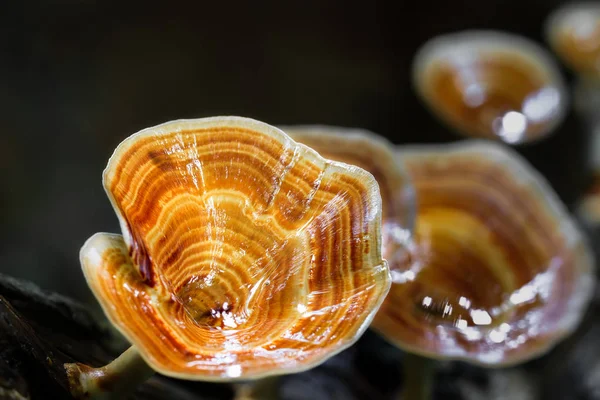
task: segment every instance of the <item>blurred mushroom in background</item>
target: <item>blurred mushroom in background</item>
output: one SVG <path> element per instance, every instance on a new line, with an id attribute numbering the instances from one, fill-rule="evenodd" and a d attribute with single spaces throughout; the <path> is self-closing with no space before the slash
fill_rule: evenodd
<path id="1" fill-rule="evenodd" d="M 467 141 L 449 145 L 398 147 L 398 156 L 404 162 L 415 185 L 418 212 L 415 237 L 417 248 L 414 264 L 403 270 L 396 271 L 392 265 L 393 286 L 372 325 L 401 348 L 433 358 L 456 359 L 487 367 L 499 367 L 516 365 L 542 355 L 576 329 L 590 301 L 594 284 L 594 261 L 584 237 L 556 195 L 541 176 L 523 159 L 505 146 L 488 142 Z"/>
<path id="2" fill-rule="evenodd" d="M 576 75 L 576 80 L 574 86 L 574 102 L 575 110 L 586 125 L 587 132 L 591 137 L 592 144 L 589 148 L 588 158 L 594 172 L 591 180 L 591 184 L 578 207 L 578 213 L 581 219 L 592 228 L 597 228 L 600 223 L 600 202 L 598 189 L 600 176 L 600 2 L 574 2 L 564 5 L 556 10 L 547 18 L 545 31 L 547 40 L 552 49 L 561 59 Z"/>
<path id="3" fill-rule="evenodd" d="M 427 358 L 459 360 L 487 367 L 499 367 L 519 364 L 545 353 L 577 327 L 592 295 L 594 284 L 594 262 L 585 239 L 563 205 L 543 178 L 526 161 L 503 145 L 480 141 L 467 141 L 449 145 L 397 147 L 398 166 L 404 165 L 414 186 L 417 207 L 415 229 L 408 229 L 400 242 L 395 235 L 384 236 L 384 248 L 392 242 L 401 243 L 410 255 L 390 263 L 393 285 L 371 326 L 388 340 L 409 353 L 405 357 L 404 397 L 428 399 L 431 395 L 430 381 L 435 371 Z M 370 151 L 365 138 L 357 143 L 355 131 L 343 128 L 303 127 L 286 127 L 285 131 L 302 143 L 306 143 L 327 157 L 361 165 L 369 171 L 365 158 L 371 160 L 371 168 L 385 160 L 385 151 L 372 152 L 370 158 L 364 155 Z M 384 193 L 392 174 L 377 174 Z M 393 223 L 388 218 L 413 212 L 405 203 L 405 213 L 388 213 L 383 225 Z M 398 207 L 388 202 L 392 197 L 384 196 L 383 209 Z M 386 143 L 371 133 L 374 143 Z"/>
<path id="4" fill-rule="evenodd" d="M 419 50 L 413 60 L 413 85 L 418 95 L 432 113 L 441 119 L 454 131 L 463 136 L 498 140 L 511 144 L 520 144 L 540 140 L 553 133 L 565 116 L 569 101 L 564 81 L 551 55 L 533 41 L 517 35 L 502 32 L 473 30 L 437 36 L 425 43 Z"/>
<path id="5" fill-rule="evenodd" d="M 569 2 L 556 10 L 546 19 L 546 34 L 547 40 L 553 50 L 570 69 L 587 82 L 594 81 L 598 83 L 600 76 L 600 2 Z"/>

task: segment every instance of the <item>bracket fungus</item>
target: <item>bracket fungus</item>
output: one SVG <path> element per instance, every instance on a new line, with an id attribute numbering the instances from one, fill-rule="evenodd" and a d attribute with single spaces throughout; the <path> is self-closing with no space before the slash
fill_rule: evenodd
<path id="1" fill-rule="evenodd" d="M 521 36 L 495 31 L 465 31 L 434 37 L 420 48 L 413 61 L 413 82 L 416 92 L 430 110 L 455 131 L 464 136 L 495 139 L 511 144 L 518 144 L 539 140 L 552 133 L 566 115 L 568 96 L 564 82 L 553 57 L 537 44 Z"/>
<path id="2" fill-rule="evenodd" d="M 406 264 L 411 254 L 409 247 L 412 243 L 411 233 L 414 227 L 416 214 L 414 189 L 410 179 L 404 167 L 394 155 L 392 144 L 384 138 L 366 130 L 313 125 L 283 127 L 281 128 L 295 140 L 316 150 L 324 157 L 357 166 L 370 172 L 378 182 L 383 204 L 382 215 L 383 224 L 382 233 L 383 238 L 382 245 L 383 256 L 390 265 L 401 264 Z"/>
<path id="3" fill-rule="evenodd" d="M 140 131 L 119 144 L 104 170 L 104 186 L 119 219 L 123 236 L 99 232 L 87 241 L 80 254 L 86 279 L 109 319 L 133 345 L 125 361 L 111 369 L 113 377 L 126 370 L 130 358 L 164 375 L 188 380 L 225 381 L 252 379 L 307 370 L 354 343 L 367 327 L 390 288 L 390 273 L 381 255 L 381 199 L 375 178 L 362 169 L 322 158 L 314 150 L 295 142 L 278 129 L 257 121 L 239 117 L 220 117 L 170 122 Z M 105 369 L 91 369 L 78 364 L 66 364 L 75 391 L 102 395 Z"/>
<path id="4" fill-rule="evenodd" d="M 596 2 L 571 2 L 559 8 L 550 15 L 546 23 L 546 34 L 547 40 L 554 51 L 568 66 L 580 76 L 594 80 L 600 80 L 600 4 Z"/>
<path id="5" fill-rule="evenodd" d="M 594 281 L 594 261 L 585 237 L 545 179 L 515 152 L 501 145 L 483 141 L 468 141 L 449 145 L 402 147 L 396 154 L 403 160 L 415 185 L 418 213 L 415 233 L 416 251 L 414 264 L 400 271 L 394 266 L 392 289 L 373 323 L 374 327 L 399 346 L 412 352 L 431 357 L 457 359 L 489 367 L 513 365 L 541 355 L 574 330 L 582 318 L 593 293 Z"/>
<path id="6" fill-rule="evenodd" d="M 584 237 L 556 195 L 542 177 L 526 161 L 505 146 L 491 142 L 472 140 L 449 145 L 409 146 L 396 150 L 397 165 L 406 167 L 416 194 L 416 218 L 414 230 L 407 226 L 410 245 L 403 237 L 402 244 L 412 253 L 401 262 L 390 262 L 393 285 L 371 326 L 390 341 L 410 353 L 405 395 L 428 398 L 428 389 L 418 386 L 429 379 L 414 372 L 415 367 L 422 374 L 430 374 L 432 369 L 417 356 L 439 359 L 455 359 L 489 367 L 507 366 L 531 359 L 546 351 L 576 328 L 591 297 L 594 284 L 593 259 Z M 325 129 L 314 130 L 312 135 L 287 129 L 296 140 L 306 143 L 327 157 L 335 159 L 343 143 L 331 146 L 332 139 L 343 140 L 342 132 L 332 135 Z M 352 147 L 349 139 L 343 153 L 345 162 L 361 164 L 365 145 Z M 386 213 L 386 208 L 396 209 L 397 205 L 386 203 L 392 198 L 383 196 L 384 227 L 395 214 Z M 384 248 L 397 239 L 394 235 L 384 235 Z M 379 178 L 382 188 L 388 186 L 391 173 Z M 381 159 L 378 155 L 372 159 L 375 164 Z"/>

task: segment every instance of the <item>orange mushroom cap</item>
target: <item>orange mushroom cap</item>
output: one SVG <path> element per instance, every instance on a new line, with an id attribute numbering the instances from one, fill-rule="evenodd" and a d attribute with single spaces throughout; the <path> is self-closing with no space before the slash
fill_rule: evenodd
<path id="1" fill-rule="evenodd" d="M 596 2 L 572 2 L 561 7 L 551 14 L 546 23 L 546 34 L 548 42 L 559 57 L 571 68 L 576 72 L 584 76 L 596 79 L 600 79 L 600 5 Z"/>
<path id="2" fill-rule="evenodd" d="M 383 226 L 382 233 L 383 240 L 382 245 L 383 257 L 391 264 L 406 264 L 411 255 L 410 248 L 412 241 L 412 232 L 415 223 L 416 209 L 414 188 L 404 167 L 394 154 L 392 144 L 384 138 L 372 132 L 360 129 L 313 125 L 305 126 L 285 126 L 281 128 L 295 140 L 312 148 L 319 152 L 323 157 L 357 166 L 370 172 L 375 178 L 379 185 L 383 206 L 382 213 Z"/>
<path id="3" fill-rule="evenodd" d="M 576 327 L 591 297 L 594 280 L 592 257 L 584 238 L 558 198 L 542 177 L 517 154 L 501 145 L 483 141 L 467 141 L 456 144 L 437 146 L 405 147 L 396 152 L 397 165 L 405 165 L 416 192 L 417 212 L 415 228 L 408 248 L 413 253 L 402 262 L 390 262 L 393 283 L 390 292 L 371 325 L 390 341 L 405 350 L 435 358 L 459 359 L 488 366 L 504 366 L 530 359 L 547 350 Z M 316 136 L 304 137 L 287 127 L 292 137 L 301 142 L 306 143 L 326 157 L 336 159 L 343 144 L 332 146 L 331 134 L 322 128 Z M 354 161 L 368 170 L 372 167 L 362 161 L 366 145 L 352 146 L 352 140 L 348 140 L 343 152 L 344 162 Z M 389 204 L 390 197 L 383 196 L 384 226 L 394 221 L 385 220 L 396 216 L 385 211 L 396 208 L 398 204 Z M 397 239 L 392 235 L 384 236 L 384 248 Z M 379 178 L 381 187 L 389 185 L 389 174 Z M 346 129 L 332 128 L 340 131 L 332 137 L 339 139 Z M 378 155 L 370 158 L 375 165 L 384 157 Z"/>
<path id="4" fill-rule="evenodd" d="M 495 31 L 466 31 L 436 37 L 425 44 L 416 54 L 413 64 L 413 80 L 416 91 L 427 106 L 448 125 L 459 134 L 472 137 L 491 138 L 513 144 L 535 141 L 547 136 L 565 117 L 568 100 L 564 82 L 552 57 L 542 48 L 535 43 L 519 36 Z"/>
<path id="5" fill-rule="evenodd" d="M 373 322 L 374 327 L 399 346 L 413 352 L 434 357 L 459 359 L 488 366 L 503 366 L 519 363 L 535 357 L 546 351 L 576 328 L 591 298 L 595 280 L 593 258 L 584 237 L 556 195 L 543 178 L 520 156 L 503 146 L 487 142 L 472 141 L 443 146 L 404 147 L 397 153 L 407 167 L 415 185 L 418 211 L 415 238 L 417 245 L 414 264 L 405 267 L 391 266 L 394 283 L 386 300 Z"/>
<path id="6" fill-rule="evenodd" d="M 123 236 L 97 233 L 82 247 L 81 260 L 86 279 L 110 320 L 135 346 L 151 367 L 162 374 L 190 380 L 214 380 L 250 379 L 308 369 L 354 343 L 369 324 L 390 287 L 389 268 L 381 256 L 381 200 L 375 179 L 363 169 L 324 159 L 314 151 L 293 141 L 281 131 L 258 121 L 237 117 L 221 117 L 174 121 L 138 132 L 118 145 L 104 172 L 104 186 L 120 220 Z"/>

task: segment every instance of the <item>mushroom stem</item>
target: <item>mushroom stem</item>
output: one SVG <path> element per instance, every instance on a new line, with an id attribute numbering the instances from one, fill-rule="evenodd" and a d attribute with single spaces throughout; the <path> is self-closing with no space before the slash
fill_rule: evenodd
<path id="1" fill-rule="evenodd" d="M 125 398 L 135 390 L 137 386 L 146 380 L 154 374 L 154 370 L 144 361 L 135 347 L 131 346 L 117 358 L 107 365 L 99 368 L 93 368 L 81 363 L 68 363 L 64 364 L 72 396 L 78 399 L 82 398 L 95 400 L 108 399 L 116 399 Z"/>
<path id="2" fill-rule="evenodd" d="M 242 384 L 236 387 L 235 400 L 274 400 L 278 399 L 279 376 L 272 376 L 255 381 Z"/>
<path id="3" fill-rule="evenodd" d="M 434 374 L 434 360 L 414 354 L 406 353 L 404 363 L 404 386 L 398 397 L 398 400 L 430 400 L 432 397 L 432 390 Z"/>

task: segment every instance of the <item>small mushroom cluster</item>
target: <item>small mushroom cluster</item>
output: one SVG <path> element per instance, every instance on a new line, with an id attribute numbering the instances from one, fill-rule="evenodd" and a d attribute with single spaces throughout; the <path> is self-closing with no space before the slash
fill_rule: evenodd
<path id="1" fill-rule="evenodd" d="M 240 116 L 175 121 L 144 130 L 121 142 L 108 162 L 102 182 L 120 221 L 122 235 L 97 233 L 81 249 L 81 263 L 87 281 L 109 319 L 134 346 L 108 366 L 96 369 L 77 363 L 65 365 L 75 397 L 98 398 L 126 393 L 154 372 L 182 379 L 213 381 L 252 380 L 309 369 L 354 343 L 369 325 L 397 346 L 413 354 L 434 358 L 459 359 L 491 367 L 519 363 L 545 352 L 576 327 L 591 296 L 593 262 L 582 235 L 548 185 L 522 158 L 500 145 L 475 140 L 443 147 L 397 147 L 371 132 L 330 127 L 288 127 L 283 130 Z"/>
<path id="2" fill-rule="evenodd" d="M 600 211 L 597 186 L 600 173 L 600 66 L 600 3 L 588 1 L 567 3 L 550 14 L 545 23 L 545 39 L 551 50 L 577 77 L 570 93 L 553 56 L 537 43 L 520 35 L 490 30 L 469 30 L 441 35 L 431 39 L 418 50 L 414 58 L 412 80 L 416 92 L 426 107 L 452 130 L 463 136 L 492 139 L 514 145 L 519 145 L 540 141 L 556 133 L 565 120 L 572 98 L 573 107 L 586 126 L 586 136 L 590 138 L 589 154 L 585 162 L 594 172 L 590 179 L 590 188 L 578 205 L 578 216 L 592 227 L 600 226 Z M 580 134 L 569 127 L 564 128 L 572 135 Z"/>
<path id="3" fill-rule="evenodd" d="M 83 273 L 109 320 L 133 346 L 106 367 L 94 368 L 78 363 L 64 364 L 74 397 L 100 399 L 126 395 L 156 371 L 178 379 L 209 381 L 261 380 L 268 387 L 266 378 L 310 369 L 353 344 L 369 326 L 410 356 L 403 399 L 427 399 L 430 395 L 431 359 L 459 360 L 491 368 L 523 363 L 548 351 L 577 328 L 592 296 L 595 281 L 593 256 L 582 233 L 546 180 L 523 158 L 505 145 L 539 141 L 553 133 L 565 117 L 570 97 L 553 58 L 541 46 L 516 35 L 490 31 L 467 31 L 433 38 L 416 55 L 413 67 L 414 87 L 424 104 L 452 130 L 477 139 L 445 145 L 398 146 L 369 131 L 326 126 L 291 126 L 280 129 L 249 118 L 223 117 L 173 121 L 137 132 L 120 143 L 102 175 L 104 187 L 120 222 L 121 234 L 97 233 L 84 244 L 80 255 Z M 548 40 L 554 49 L 587 82 L 598 82 L 600 7 L 568 6 L 549 18 Z M 580 206 L 589 219 L 600 218 L 598 188 Z"/>
<path id="4" fill-rule="evenodd" d="M 383 248 L 404 248 L 404 257 L 390 257 L 392 287 L 371 326 L 392 343 L 405 351 L 430 358 L 460 360 L 488 367 L 502 367 L 527 361 L 546 352 L 575 329 L 581 320 L 593 293 L 594 281 L 594 262 L 585 238 L 558 198 L 541 175 L 513 151 L 499 144 L 483 141 L 466 141 L 448 145 L 405 146 L 372 153 L 371 166 L 364 162 L 364 152 L 370 148 L 362 143 L 349 147 L 356 134 L 343 128 L 301 127 L 285 130 L 294 138 L 313 147 L 327 157 L 361 165 L 368 170 L 378 171 L 378 165 L 389 157 L 396 158 L 395 171 L 389 163 L 384 174 L 377 174 L 382 191 L 397 181 L 396 175 L 407 173 L 414 191 L 415 210 L 407 209 L 401 214 L 387 212 L 399 204 L 410 205 L 403 196 L 383 196 L 384 226 L 400 227 L 384 237 Z M 428 398 L 418 389 L 411 389 L 409 380 L 407 398 Z M 373 143 L 383 143 L 382 139 L 371 133 Z M 416 211 L 416 219 L 407 219 Z"/>

